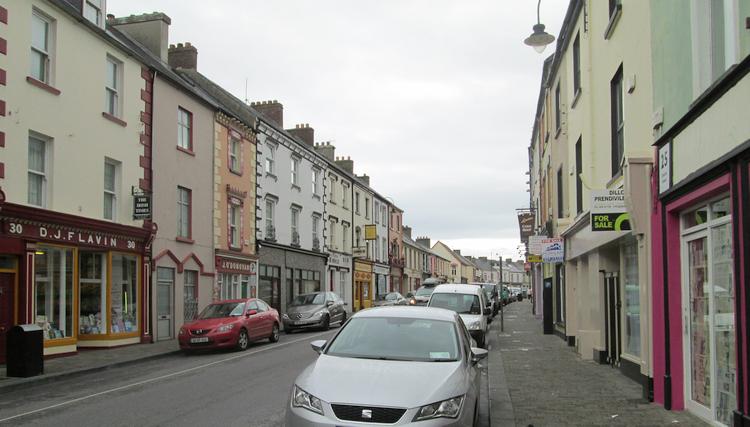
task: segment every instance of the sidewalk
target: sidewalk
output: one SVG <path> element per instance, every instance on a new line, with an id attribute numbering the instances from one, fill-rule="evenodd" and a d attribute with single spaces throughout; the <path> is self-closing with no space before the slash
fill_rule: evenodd
<path id="1" fill-rule="evenodd" d="M 17 388 L 40 383 L 47 382 L 78 374 L 99 371 L 116 366 L 121 366 L 170 355 L 179 351 L 177 340 L 171 340 L 148 344 L 139 344 L 110 349 L 82 349 L 75 355 L 44 360 L 44 374 L 34 377 L 24 378 L 6 377 L 6 365 L 0 365 L 0 394 L 4 393 Z"/>
<path id="2" fill-rule="evenodd" d="M 543 335 L 541 322 L 532 316 L 530 303 L 526 300 L 505 306 L 504 333 L 500 332 L 500 315 L 492 322 L 489 381 L 492 421 L 493 427 L 504 426 L 539 426 L 584 425 L 660 426 L 670 425 L 691 426 L 703 426 L 708 425 L 686 412 L 669 412 L 659 406 L 643 400 L 641 386 L 609 366 L 582 359 L 561 339 L 553 335 Z"/>

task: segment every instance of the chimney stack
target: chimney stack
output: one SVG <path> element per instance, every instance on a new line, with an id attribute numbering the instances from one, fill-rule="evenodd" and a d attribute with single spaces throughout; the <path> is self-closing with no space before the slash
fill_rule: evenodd
<path id="1" fill-rule="evenodd" d="M 168 31 L 171 24 L 171 18 L 165 14 L 160 12 L 154 12 L 149 14 L 133 15 L 126 17 L 116 18 L 111 14 L 107 14 L 107 22 L 112 26 L 125 33 L 140 43 L 166 63 L 171 55 L 168 52 Z"/>
<path id="2" fill-rule="evenodd" d="M 416 239 L 416 241 L 417 243 L 427 248 L 431 248 L 431 239 L 427 237 L 420 237 Z"/>
<path id="3" fill-rule="evenodd" d="M 250 103 L 252 107 L 266 118 L 272 121 L 277 125 L 283 129 L 283 105 L 276 100 L 270 100 L 266 101 L 259 101 Z M 309 130 L 312 132 L 312 129 Z"/>
<path id="4" fill-rule="evenodd" d="M 461 254 L 461 250 L 455 249 L 457 250 L 454 250 L 455 253 L 460 256 Z"/>
<path id="5" fill-rule="evenodd" d="M 184 44 L 180 43 L 176 45 L 170 45 L 168 52 L 168 62 L 170 67 L 187 69 L 192 70 L 197 70 L 197 49 L 189 41 Z"/>
<path id="6" fill-rule="evenodd" d="M 311 148 L 315 146 L 314 139 L 314 129 L 307 124 L 298 124 L 292 129 L 287 129 L 287 133 L 288 132 L 299 139 Z"/>
<path id="7" fill-rule="evenodd" d="M 324 143 L 315 144 L 314 149 L 318 153 L 331 162 L 335 162 L 335 146 L 331 145 L 329 141 Z"/>
<path id="8" fill-rule="evenodd" d="M 370 185 L 370 177 L 366 174 L 364 174 L 360 176 L 356 176 L 356 177 L 360 182 L 369 187 Z"/>
<path id="9" fill-rule="evenodd" d="M 479 256 L 479 260 L 487 262 L 488 260 L 489 259 L 485 256 L 481 256 L 480 258 Z"/>
<path id="10" fill-rule="evenodd" d="M 352 161 L 350 157 L 344 158 L 343 156 L 340 158 L 335 158 L 335 162 L 337 166 L 338 166 L 347 172 L 353 175 L 353 159 Z"/>
<path id="11" fill-rule="evenodd" d="M 403 232 L 404 235 L 410 238 L 411 238 L 411 236 L 412 230 L 410 226 L 405 226 L 405 224 L 402 228 Z"/>

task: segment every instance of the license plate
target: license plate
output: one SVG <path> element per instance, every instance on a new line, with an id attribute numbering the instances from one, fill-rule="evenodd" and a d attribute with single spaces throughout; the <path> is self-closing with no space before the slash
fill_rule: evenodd
<path id="1" fill-rule="evenodd" d="M 191 338 L 190 341 L 192 343 L 204 343 L 209 341 L 209 338 L 207 337 L 201 337 L 197 338 Z"/>

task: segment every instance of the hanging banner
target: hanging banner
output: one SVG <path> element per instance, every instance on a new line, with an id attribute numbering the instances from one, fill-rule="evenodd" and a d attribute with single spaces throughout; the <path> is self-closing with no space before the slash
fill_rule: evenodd
<path id="1" fill-rule="evenodd" d="M 523 243 L 528 243 L 529 237 L 534 234 L 534 230 L 535 214 L 532 212 L 518 212 L 518 217 L 520 233 L 520 238 Z"/>
<path id="2" fill-rule="evenodd" d="M 591 231 L 626 231 L 631 230 L 630 221 L 630 217 L 626 206 L 624 189 L 611 189 L 607 190 L 591 190 Z"/>

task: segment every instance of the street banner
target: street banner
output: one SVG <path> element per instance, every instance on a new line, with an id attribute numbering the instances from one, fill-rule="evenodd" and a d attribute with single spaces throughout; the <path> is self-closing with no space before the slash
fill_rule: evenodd
<path id="1" fill-rule="evenodd" d="M 520 238 L 523 243 L 528 243 L 529 238 L 534 232 L 534 228 L 535 214 L 532 212 L 518 212 L 518 217 L 520 233 Z"/>
<path id="2" fill-rule="evenodd" d="M 562 238 L 550 238 L 543 241 L 543 245 L 542 258 L 543 262 L 548 263 L 559 263 L 564 262 L 564 242 Z"/>
<path id="3" fill-rule="evenodd" d="M 629 213 L 627 212 L 624 189 L 612 189 L 608 190 L 592 190 L 591 195 L 591 231 L 626 231 L 631 230 Z"/>
<path id="4" fill-rule="evenodd" d="M 368 225 L 365 225 L 365 240 L 377 240 L 377 232 L 376 225 L 372 224 Z"/>

